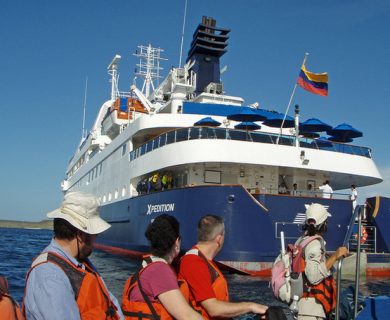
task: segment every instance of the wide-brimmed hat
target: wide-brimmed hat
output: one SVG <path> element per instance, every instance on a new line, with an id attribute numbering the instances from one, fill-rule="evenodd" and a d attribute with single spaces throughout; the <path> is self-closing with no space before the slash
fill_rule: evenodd
<path id="1" fill-rule="evenodd" d="M 99 210 L 100 202 L 96 197 L 90 194 L 82 192 L 68 192 L 65 196 L 63 201 L 61 207 L 48 213 L 46 217 L 53 218 L 60 218 L 65 220 L 75 227 L 83 232 L 90 234 L 98 234 L 106 230 L 112 226 L 102 219 L 99 214 Z"/>
<path id="2" fill-rule="evenodd" d="M 317 226 L 321 224 L 325 221 L 326 221 L 329 216 L 331 216 L 331 215 L 323 205 L 316 203 L 312 203 L 314 204 L 309 205 L 306 210 L 306 222 L 311 219 L 315 221 L 315 226 Z"/>

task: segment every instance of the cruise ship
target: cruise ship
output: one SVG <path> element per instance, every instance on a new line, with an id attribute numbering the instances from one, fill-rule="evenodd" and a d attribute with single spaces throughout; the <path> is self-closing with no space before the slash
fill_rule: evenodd
<path id="1" fill-rule="evenodd" d="M 148 251 L 148 245 L 144 232 L 149 222 L 163 212 L 173 215 L 180 221 L 182 236 L 182 251 L 196 243 L 196 228 L 199 218 L 206 214 L 220 215 L 225 219 L 226 235 L 224 247 L 217 257 L 220 264 L 228 268 L 255 275 L 268 275 L 272 264 L 280 249 L 280 232 L 284 231 L 285 239 L 292 242 L 300 235 L 306 206 L 314 202 L 327 206 L 330 212 L 327 246 L 332 251 L 342 244 L 352 225 L 352 202 L 347 194 L 339 194 L 336 190 L 346 190 L 353 184 L 359 187 L 380 183 L 382 179 L 374 162 L 370 148 L 347 143 L 341 136 L 331 139 L 318 139 L 318 133 L 301 131 L 302 125 L 297 105 L 294 117 L 287 117 L 275 111 L 262 109 L 255 103 L 249 106 L 242 97 L 227 94 L 221 81 L 220 59 L 227 51 L 230 29 L 217 27 L 214 18 L 204 17 L 195 30 L 185 65 L 170 69 L 165 78 L 160 81 L 162 49 L 139 45 L 135 55 L 141 60 L 137 67 L 137 77 L 144 79 L 142 87 L 132 86 L 128 92 L 119 91 L 118 77 L 121 57 L 117 54 L 107 68 L 111 83 L 111 96 L 101 106 L 89 135 L 84 136 L 69 163 L 62 186 L 63 192 L 82 191 L 94 194 L 101 200 L 101 216 L 113 226 L 98 238 L 98 247 L 108 250 L 138 256 Z M 318 189 L 327 179 L 335 191 L 330 198 Z"/>

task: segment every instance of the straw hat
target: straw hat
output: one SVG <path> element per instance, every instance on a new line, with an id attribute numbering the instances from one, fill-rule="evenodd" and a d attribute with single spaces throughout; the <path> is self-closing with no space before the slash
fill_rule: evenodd
<path id="1" fill-rule="evenodd" d="M 327 216 L 331 216 L 329 212 L 327 210 L 323 205 L 316 203 L 314 203 L 307 207 L 306 212 L 306 220 L 307 222 L 310 218 L 311 219 L 315 221 L 315 226 L 317 226 L 323 223 L 329 217 Z"/>
<path id="2" fill-rule="evenodd" d="M 65 220 L 78 229 L 88 234 L 98 234 L 106 230 L 112 226 L 102 219 L 99 214 L 100 201 L 93 195 L 81 192 L 68 192 L 65 196 L 63 201 L 61 207 L 48 213 L 46 217 L 53 218 L 60 218 Z"/>

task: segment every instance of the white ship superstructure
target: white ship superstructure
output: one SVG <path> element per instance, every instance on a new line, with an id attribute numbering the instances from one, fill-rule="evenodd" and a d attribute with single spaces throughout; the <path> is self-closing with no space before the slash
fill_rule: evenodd
<path id="1" fill-rule="evenodd" d="M 185 65 L 180 68 L 172 68 L 162 83 L 156 84 L 160 74 L 161 49 L 141 45 L 136 55 L 141 58 L 137 74 L 144 77 L 145 81 L 139 90 L 134 84 L 128 92 L 120 92 L 118 88 L 118 68 L 120 56 L 116 55 L 108 68 L 111 79 L 111 98 L 102 105 L 90 133 L 80 144 L 70 162 L 62 186 L 64 192 L 79 190 L 94 194 L 100 199 L 104 217 L 115 226 L 103 241 L 107 245 L 124 249 L 142 251 L 147 245 L 141 232 L 148 221 L 147 216 L 155 213 L 168 212 L 175 213 L 185 228 L 192 228 L 184 224 L 197 219 L 199 215 L 219 210 L 227 221 L 238 219 L 239 223 L 227 222 L 236 234 L 243 232 L 240 227 L 262 226 L 264 235 L 268 232 L 274 238 L 282 221 L 284 225 L 295 224 L 296 210 L 304 210 L 304 204 L 312 202 L 320 194 L 317 187 L 329 179 L 335 192 L 333 201 L 334 211 L 352 207 L 346 195 L 338 195 L 336 191 L 349 188 L 351 184 L 365 186 L 381 182 L 382 178 L 375 165 L 369 148 L 306 137 L 300 134 L 298 125 L 281 129 L 268 123 L 266 118 L 272 118 L 277 113 L 259 108 L 257 103 L 247 107 L 243 98 L 226 94 L 220 79 L 219 59 L 226 51 L 229 30 L 216 27 L 214 19 L 204 18 L 194 34 L 194 38 Z M 249 250 L 250 243 L 257 243 L 261 240 L 247 239 L 247 229 L 239 242 L 227 239 L 227 243 L 221 255 L 226 262 L 258 261 L 269 261 L 277 246 L 274 242 Z M 238 123 L 233 116 L 247 113 L 263 117 L 264 121 L 256 121 L 256 126 L 237 128 Z M 350 208 L 344 218 L 337 216 L 334 227 L 341 235 L 333 240 L 335 245 L 340 241 L 350 218 Z M 154 176 L 160 179 L 168 175 L 172 181 L 168 187 L 150 188 Z M 252 216 L 253 211 L 268 209 L 268 214 L 257 221 L 263 213 Z M 215 122 L 204 125 L 195 125 L 208 116 Z M 139 188 L 142 181 L 149 181 L 148 190 Z M 297 184 L 297 192 L 292 192 L 293 184 Z M 290 191 L 280 192 L 280 186 Z M 243 116 L 242 121 L 248 123 L 247 117 Z M 296 124 L 300 116 L 296 111 Z M 313 190 L 307 190 L 310 184 Z"/>

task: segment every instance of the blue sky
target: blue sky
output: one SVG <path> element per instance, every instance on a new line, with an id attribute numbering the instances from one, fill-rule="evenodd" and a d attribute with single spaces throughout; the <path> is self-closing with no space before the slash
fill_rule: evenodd
<path id="1" fill-rule="evenodd" d="M 132 55 L 137 45 L 150 43 L 165 50 L 165 70 L 178 65 L 184 5 L 184 0 L 157 1 L 121 0 L 66 0 L 2 0 L 0 14 L 0 109 L 2 148 L 0 159 L 0 219 L 40 220 L 61 202 L 60 182 L 64 177 L 67 164 L 81 137 L 85 80 L 88 75 L 87 115 L 86 124 L 90 128 L 101 105 L 111 95 L 106 68 L 115 54 L 121 54 L 119 90 L 127 91 L 132 81 L 136 58 Z M 346 121 L 364 133 L 364 137 L 356 140 L 356 144 L 371 147 L 376 162 L 385 182 L 376 186 L 359 189 L 361 197 L 378 194 L 390 196 L 389 132 L 390 110 L 390 2 L 386 0 L 273 1 L 257 0 L 188 0 L 188 11 L 184 44 L 186 54 L 195 28 L 203 15 L 215 17 L 219 26 L 231 28 L 228 52 L 222 59 L 221 65 L 229 68 L 223 75 L 224 87 L 228 94 L 242 96 L 248 104 L 258 101 L 263 108 L 284 112 L 306 51 L 310 53 L 306 66 L 310 72 L 329 72 L 329 95 L 326 99 L 298 89 L 293 102 L 300 104 L 302 120 L 315 116 L 334 126 Z"/>

